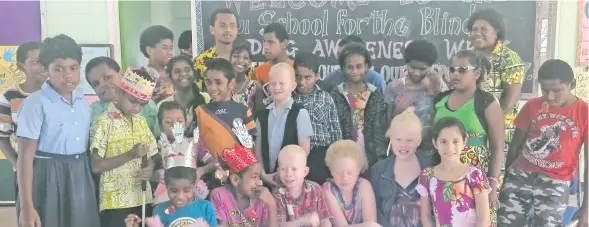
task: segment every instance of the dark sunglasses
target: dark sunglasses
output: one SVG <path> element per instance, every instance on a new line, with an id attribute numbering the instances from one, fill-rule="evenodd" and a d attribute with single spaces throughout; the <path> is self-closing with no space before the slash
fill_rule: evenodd
<path id="1" fill-rule="evenodd" d="M 456 67 L 452 66 L 450 67 L 449 68 L 449 72 L 452 73 L 456 72 L 461 73 L 465 73 L 467 72 L 475 69 L 475 67 L 471 66 L 466 66 Z"/>

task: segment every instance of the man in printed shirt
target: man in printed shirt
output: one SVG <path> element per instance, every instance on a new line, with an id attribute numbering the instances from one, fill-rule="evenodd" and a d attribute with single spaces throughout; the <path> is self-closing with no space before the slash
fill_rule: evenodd
<path id="1" fill-rule="evenodd" d="M 0 148 L 3 154 L 14 167 L 16 167 L 16 142 L 13 147 L 14 132 L 16 132 L 16 124 L 18 117 L 18 112 L 21 102 L 32 93 L 39 90 L 44 82 L 47 80 L 47 75 L 42 65 L 38 61 L 40 44 L 37 42 L 29 42 L 21 45 L 17 50 L 17 68 L 26 75 L 26 82 L 12 86 L 4 90 L 0 96 Z"/>
<path id="2" fill-rule="evenodd" d="M 509 145 L 515 129 L 514 120 L 518 112 L 521 91 L 523 84 L 526 71 L 526 67 L 518 53 L 506 46 L 509 42 L 506 39 L 506 25 L 503 17 L 500 12 L 491 8 L 486 8 L 472 13 L 466 26 L 470 36 L 474 50 L 485 54 L 491 63 L 491 67 L 486 78 L 485 83 L 480 87 L 484 90 L 493 94 L 499 102 L 505 115 L 505 150 L 509 149 Z"/>
<path id="3" fill-rule="evenodd" d="M 199 73 L 196 83 L 202 91 L 206 91 L 203 81 L 204 73 L 207 69 L 206 64 L 209 60 L 216 58 L 223 58 L 229 60 L 233 44 L 237 36 L 237 15 L 229 9 L 223 8 L 224 9 L 219 9 L 214 12 L 211 17 L 211 22 L 209 30 L 215 41 L 215 45 L 203 53 L 194 58 L 194 67 Z"/>
<path id="4" fill-rule="evenodd" d="M 342 135 L 336 107 L 332 97 L 329 93 L 320 89 L 315 83 L 320 79 L 318 72 L 319 66 L 319 62 L 316 56 L 307 52 L 297 53 L 294 63 L 294 67 L 297 81 L 297 89 L 293 94 L 293 98 L 295 102 L 303 106 L 309 113 L 313 130 L 313 134 L 310 141 L 311 147 L 310 153 L 308 157 L 308 164 L 310 172 L 306 179 L 313 181 L 322 185 L 330 176 L 329 170 L 325 164 L 325 155 L 328 147 L 333 143 L 342 139 Z"/>

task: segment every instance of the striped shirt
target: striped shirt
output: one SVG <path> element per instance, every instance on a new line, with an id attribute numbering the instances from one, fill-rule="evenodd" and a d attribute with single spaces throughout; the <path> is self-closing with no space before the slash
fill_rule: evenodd
<path id="1" fill-rule="evenodd" d="M 24 92 L 20 89 L 19 85 L 14 85 L 4 90 L 0 96 L 0 137 L 5 138 L 12 136 L 16 130 L 16 124 L 18 117 L 18 111 L 22 102 L 29 94 Z"/>

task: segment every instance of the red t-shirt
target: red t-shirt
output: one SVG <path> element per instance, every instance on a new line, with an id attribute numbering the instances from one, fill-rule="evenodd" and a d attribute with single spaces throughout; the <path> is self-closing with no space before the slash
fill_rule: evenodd
<path id="1" fill-rule="evenodd" d="M 544 174 L 554 179 L 569 181 L 573 179 L 573 174 L 578 167 L 579 155 L 583 142 L 587 147 L 588 125 L 588 117 L 589 107 L 587 103 L 579 99 L 570 106 L 562 108 L 558 107 L 549 107 L 542 98 L 535 98 L 528 101 L 524 106 L 516 118 L 515 123 L 516 127 L 525 133 L 531 124 L 530 130 L 522 147 L 522 154 L 518 159 L 515 164 L 517 168 L 524 171 L 540 173 Z"/>

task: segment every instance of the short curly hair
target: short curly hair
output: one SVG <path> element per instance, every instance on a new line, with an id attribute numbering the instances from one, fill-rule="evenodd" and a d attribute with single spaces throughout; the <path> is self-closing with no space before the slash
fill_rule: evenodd
<path id="1" fill-rule="evenodd" d="M 430 42 L 425 40 L 416 40 L 409 43 L 406 48 L 404 54 L 405 62 L 408 63 L 411 61 L 420 61 L 425 63 L 429 66 L 432 66 L 436 62 L 438 54 L 436 47 Z"/>
<path id="2" fill-rule="evenodd" d="M 163 40 L 169 39 L 173 41 L 174 37 L 173 32 L 165 26 L 159 25 L 154 25 L 147 28 L 141 33 L 140 38 L 140 50 L 145 57 L 148 58 L 150 57 L 147 51 L 147 47 L 153 47 Z"/>
<path id="3" fill-rule="evenodd" d="M 334 165 L 335 161 L 341 158 L 349 158 L 355 161 L 359 170 L 360 170 L 364 167 L 366 163 L 366 159 L 364 154 L 361 149 L 359 144 L 351 140 L 341 140 L 336 142 L 329 146 L 326 152 L 325 161 L 326 165 L 331 169 Z"/>
<path id="4" fill-rule="evenodd" d="M 574 79 L 574 72 L 570 65 L 564 61 L 559 59 L 552 59 L 544 62 L 540 67 L 538 71 L 538 80 L 559 80 L 564 83 L 571 83 Z"/>
<path id="5" fill-rule="evenodd" d="M 472 32 L 472 28 L 476 20 L 483 20 L 487 22 L 495 29 L 497 36 L 497 40 L 505 40 L 506 36 L 506 24 L 504 20 L 502 15 L 496 10 L 492 8 L 487 8 L 489 9 L 484 9 L 476 11 L 471 15 L 467 24 L 467 28 L 469 32 Z"/>
<path id="6" fill-rule="evenodd" d="M 16 53 L 17 62 L 20 63 L 24 64 L 26 62 L 28 55 L 29 52 L 35 50 L 39 50 L 41 45 L 39 42 L 28 42 L 19 46 Z"/>
<path id="7" fill-rule="evenodd" d="M 42 65 L 46 68 L 57 59 L 71 59 L 75 60 L 79 63 L 81 63 L 82 57 L 82 50 L 80 46 L 71 37 L 61 34 L 51 38 L 47 38 L 42 42 L 40 47 L 39 62 Z"/>
<path id="8" fill-rule="evenodd" d="M 367 64 L 367 68 L 373 67 L 372 66 L 372 59 L 371 55 L 364 45 L 363 44 L 355 43 L 348 43 L 350 44 L 346 44 L 340 53 L 338 57 L 338 62 L 341 69 L 345 68 L 346 61 L 349 56 L 354 55 L 360 55 L 364 57 L 365 59 L 365 63 Z"/>

